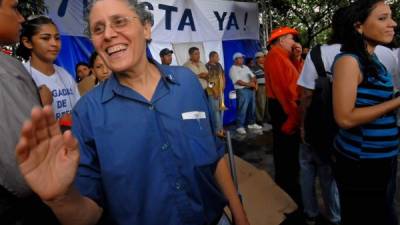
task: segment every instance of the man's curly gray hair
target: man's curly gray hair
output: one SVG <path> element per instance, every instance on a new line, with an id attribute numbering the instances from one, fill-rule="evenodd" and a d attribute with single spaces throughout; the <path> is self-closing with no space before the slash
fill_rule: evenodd
<path id="1" fill-rule="evenodd" d="M 128 4 L 129 8 L 137 14 L 142 24 L 149 24 L 153 27 L 154 21 L 153 14 L 147 10 L 145 8 L 145 4 L 141 3 L 140 3 L 136 0 L 117 0 L 120 1 L 124 1 Z M 90 37 L 90 26 L 89 15 L 95 3 L 103 0 L 92 0 L 88 6 L 86 12 L 86 19 L 87 23 L 86 32 Z"/>

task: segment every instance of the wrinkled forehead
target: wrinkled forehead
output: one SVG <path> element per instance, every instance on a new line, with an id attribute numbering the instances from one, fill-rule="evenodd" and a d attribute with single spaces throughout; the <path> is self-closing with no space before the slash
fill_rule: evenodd
<path id="1" fill-rule="evenodd" d="M 89 23 L 93 23 L 99 20 L 104 20 L 112 17 L 118 15 L 129 15 L 136 14 L 135 9 L 134 11 L 133 6 L 131 6 L 127 0 L 96 0 L 92 2 L 92 3 L 89 7 L 89 15 L 88 17 Z"/>

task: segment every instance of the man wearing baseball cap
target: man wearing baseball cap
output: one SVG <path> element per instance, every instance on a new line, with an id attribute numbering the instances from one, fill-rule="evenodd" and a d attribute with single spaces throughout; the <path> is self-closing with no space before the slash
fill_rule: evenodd
<path id="1" fill-rule="evenodd" d="M 302 46 L 294 40 L 298 35 L 297 30 L 289 27 L 281 27 L 272 31 L 271 35 L 269 39 L 270 50 L 264 60 L 264 67 L 269 111 L 273 128 L 273 151 L 275 171 L 275 180 L 278 185 L 289 194 L 299 207 L 299 213 L 303 211 L 302 203 L 299 180 L 299 145 L 300 141 L 299 130 L 299 125 L 300 119 L 298 109 L 298 104 L 299 98 L 297 86 L 297 82 L 302 66 L 302 58 L 301 60 Z"/>
<path id="2" fill-rule="evenodd" d="M 269 115 L 267 107 L 265 83 L 264 64 L 265 55 L 264 52 L 258 51 L 254 56 L 255 61 L 255 65 L 250 67 L 252 71 L 256 76 L 257 80 L 258 88 L 256 92 L 256 120 L 258 124 L 263 126 L 265 122 L 270 121 Z M 264 128 L 266 131 L 268 128 L 266 125 Z"/>
<path id="3" fill-rule="evenodd" d="M 163 65 L 167 65 L 169 66 L 172 62 L 172 57 L 173 51 L 167 48 L 165 48 L 161 50 L 159 54 L 160 56 L 161 62 Z"/>
<path id="4" fill-rule="evenodd" d="M 229 74 L 235 88 L 237 96 L 237 113 L 236 122 L 237 128 L 236 130 L 238 134 L 243 135 L 247 134 L 245 127 L 246 123 L 248 129 L 259 130 L 263 128 L 255 123 L 255 102 L 254 98 L 255 96 L 254 92 L 257 87 L 256 77 L 252 71 L 244 64 L 244 56 L 241 52 L 236 52 L 233 56 L 234 63 L 231 68 Z"/>

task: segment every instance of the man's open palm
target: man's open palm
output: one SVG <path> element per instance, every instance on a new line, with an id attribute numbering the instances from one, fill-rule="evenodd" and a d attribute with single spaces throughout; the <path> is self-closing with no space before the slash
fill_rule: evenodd
<path id="1" fill-rule="evenodd" d="M 33 108 L 31 116 L 31 120 L 24 123 L 19 142 L 16 148 L 17 161 L 21 172 L 31 189 L 40 196 L 43 200 L 48 201 L 55 200 L 64 196 L 71 187 L 75 177 L 79 161 L 79 154 L 78 143 L 69 130 L 62 134 L 52 111 L 51 106 L 45 106 L 43 109 L 39 108 Z"/>

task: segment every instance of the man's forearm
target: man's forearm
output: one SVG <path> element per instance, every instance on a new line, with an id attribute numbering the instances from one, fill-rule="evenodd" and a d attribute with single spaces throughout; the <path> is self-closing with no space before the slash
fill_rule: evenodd
<path id="1" fill-rule="evenodd" d="M 240 201 L 238 193 L 235 187 L 230 173 L 225 158 L 221 158 L 217 165 L 215 176 L 216 180 L 218 184 L 228 201 L 229 207 L 235 221 L 235 224 L 248 224 L 247 217 L 244 210 L 241 202 Z"/>
<path id="2" fill-rule="evenodd" d="M 238 85 L 246 87 L 252 87 L 251 84 L 251 82 L 245 82 L 241 80 L 239 80 L 235 83 Z"/>
<path id="3" fill-rule="evenodd" d="M 208 73 L 202 72 L 204 73 L 201 73 L 197 74 L 198 77 L 204 79 L 208 79 Z"/>
<path id="4" fill-rule="evenodd" d="M 102 209 L 96 203 L 90 199 L 81 195 L 75 188 L 71 188 L 73 189 L 64 197 L 53 201 L 46 201 L 45 203 L 50 207 L 57 217 L 61 224 L 66 225 L 94 225 L 98 222 L 100 218 L 102 213 Z"/>

